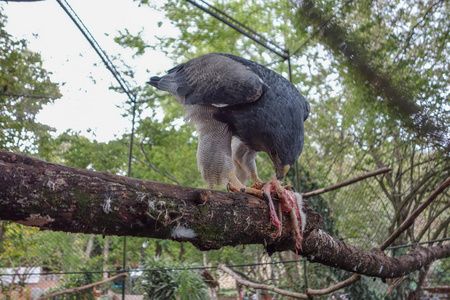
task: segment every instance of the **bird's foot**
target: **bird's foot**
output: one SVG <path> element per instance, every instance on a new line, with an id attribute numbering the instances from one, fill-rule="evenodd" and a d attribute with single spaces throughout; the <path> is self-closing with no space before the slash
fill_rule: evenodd
<path id="1" fill-rule="evenodd" d="M 270 215 L 273 223 L 279 230 L 275 238 L 281 235 L 281 215 L 278 219 L 271 196 L 274 191 L 280 200 L 280 207 L 283 212 L 289 212 L 291 220 L 293 224 L 296 243 L 296 248 L 301 249 L 302 247 L 303 233 L 306 221 L 306 217 L 302 210 L 302 199 L 300 193 L 294 193 L 289 185 L 285 187 L 281 186 L 281 182 L 274 178 L 274 179 L 263 187 L 263 190 L 265 197 L 269 203 Z"/>
<path id="2" fill-rule="evenodd" d="M 259 181 L 256 181 L 251 185 L 248 187 L 256 189 L 258 190 L 262 190 L 262 189 L 265 184 L 263 182 Z"/>
<path id="3" fill-rule="evenodd" d="M 282 212 L 289 212 L 294 229 L 294 234 L 296 242 L 296 248 L 301 249 L 302 247 L 303 233 L 306 221 L 306 217 L 302 210 L 302 203 L 303 205 L 301 194 L 293 192 L 293 188 L 289 185 L 283 187 L 280 182 L 275 178 L 267 184 L 264 184 L 259 180 L 247 188 L 236 179 L 234 183 L 230 180 L 227 186 L 228 191 L 235 192 L 244 192 L 266 200 L 269 206 L 270 216 L 273 224 L 278 228 L 278 232 L 274 238 L 281 236 L 282 230 Z M 272 195 L 276 197 L 280 200 L 278 214 L 272 199 Z"/>
<path id="4" fill-rule="evenodd" d="M 227 188 L 228 191 L 235 192 L 245 192 L 245 193 L 253 195 L 260 198 L 264 199 L 263 193 L 261 189 L 254 188 L 253 186 L 247 187 L 243 186 L 238 188 L 239 187 L 237 187 L 231 183 L 228 183 Z"/>

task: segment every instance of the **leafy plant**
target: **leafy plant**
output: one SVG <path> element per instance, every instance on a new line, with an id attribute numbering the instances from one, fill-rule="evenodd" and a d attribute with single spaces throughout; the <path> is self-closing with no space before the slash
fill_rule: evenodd
<path id="1" fill-rule="evenodd" d="M 83 270 L 85 271 L 81 273 L 63 275 L 60 280 L 61 284 L 57 287 L 53 289 L 48 290 L 46 294 L 50 294 L 55 292 L 64 290 L 83 286 L 100 280 L 100 273 L 92 273 L 87 270 Z M 76 300 L 93 299 L 94 297 L 93 292 L 95 291 L 91 288 L 83 290 L 73 293 L 60 295 L 58 299 L 71 300 Z"/>
<path id="2" fill-rule="evenodd" d="M 198 300 L 209 299 L 209 295 L 207 291 L 207 286 L 202 277 L 198 272 L 188 269 L 187 265 L 178 262 L 168 261 L 158 257 L 149 260 L 146 265 L 146 270 L 141 277 L 140 285 L 140 289 L 144 294 L 146 299 L 156 300 L 163 299 L 196 299 Z"/>

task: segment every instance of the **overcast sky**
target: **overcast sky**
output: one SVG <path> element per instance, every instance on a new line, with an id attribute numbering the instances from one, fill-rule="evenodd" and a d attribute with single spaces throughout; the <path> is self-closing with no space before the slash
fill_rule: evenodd
<path id="1" fill-rule="evenodd" d="M 45 108 L 38 116 L 38 120 L 57 129 L 58 134 L 70 128 L 98 141 L 107 141 L 130 130 L 131 126 L 130 120 L 121 117 L 122 109 L 116 107 L 127 101 L 127 96 L 109 90 L 111 84 L 117 85 L 112 76 L 103 64 L 98 56 L 57 2 L 53 0 L 46 0 L 32 3 L 0 2 L 8 19 L 6 30 L 16 38 L 28 40 L 30 49 L 41 54 L 44 62 L 44 68 L 53 73 L 51 77 L 53 81 L 59 83 L 63 97 Z M 161 53 L 150 50 L 136 61 L 131 58 L 131 53 L 114 43 L 113 38 L 126 28 L 133 34 L 143 30 L 145 41 L 150 44 L 155 42 L 155 36 L 176 36 L 176 31 L 164 17 L 164 13 L 148 8 L 130 0 L 67 0 L 101 46 L 111 58 L 120 54 L 125 62 L 133 67 L 136 73 L 136 80 L 140 85 L 147 81 L 150 75 L 147 70 L 153 75 L 171 68 L 174 64 Z M 163 25 L 158 27 L 158 21 L 163 21 Z"/>

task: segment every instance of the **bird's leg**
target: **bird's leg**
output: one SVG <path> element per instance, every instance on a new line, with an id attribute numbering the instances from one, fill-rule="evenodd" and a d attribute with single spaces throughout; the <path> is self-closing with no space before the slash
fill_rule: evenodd
<path id="1" fill-rule="evenodd" d="M 254 183 L 248 188 L 259 190 L 263 189 L 262 188 L 263 184 L 261 180 L 258 175 L 255 161 L 257 154 L 257 152 L 248 148 L 239 138 L 234 138 L 231 145 L 232 151 L 232 156 L 235 168 L 235 174 L 238 179 L 245 184 L 249 179 Z M 260 197 L 262 198 L 262 194 Z"/>
<path id="2" fill-rule="evenodd" d="M 263 193 L 261 189 L 257 189 L 252 187 L 245 187 L 239 180 L 236 176 L 233 171 L 229 171 L 228 176 L 227 174 L 228 183 L 227 187 L 229 191 L 236 192 L 243 192 L 256 196 L 260 198 L 263 198 Z"/>

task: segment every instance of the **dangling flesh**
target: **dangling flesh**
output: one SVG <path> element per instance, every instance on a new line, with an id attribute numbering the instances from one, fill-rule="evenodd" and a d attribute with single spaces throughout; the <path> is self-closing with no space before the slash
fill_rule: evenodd
<path id="1" fill-rule="evenodd" d="M 263 190 L 264 197 L 267 199 L 269 205 L 270 215 L 272 222 L 278 229 L 278 234 L 273 238 L 276 238 L 281 235 L 282 229 L 281 222 L 277 215 L 273 201 L 271 195 L 274 192 L 276 192 L 280 201 L 281 208 L 283 212 L 289 212 L 291 220 L 293 224 L 294 230 L 294 234 L 296 242 L 296 249 L 302 249 L 303 232 L 305 225 L 306 220 L 302 220 L 302 214 L 304 219 L 306 217 L 302 211 L 301 213 L 301 204 L 299 198 L 292 191 L 281 186 L 281 182 L 274 178 L 272 181 L 264 185 Z"/>

